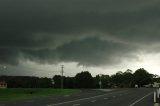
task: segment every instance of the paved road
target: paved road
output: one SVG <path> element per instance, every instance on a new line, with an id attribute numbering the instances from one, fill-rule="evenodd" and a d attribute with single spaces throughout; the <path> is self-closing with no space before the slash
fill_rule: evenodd
<path id="1" fill-rule="evenodd" d="M 111 91 L 107 92 L 98 90 L 82 90 L 82 92 L 77 94 L 72 95 L 58 96 L 41 98 L 29 100 L 18 101 L 6 103 L 0 103 L 0 106 L 153 106 L 153 93 L 154 89 L 148 88 L 139 88 L 135 89 L 123 89 Z"/>

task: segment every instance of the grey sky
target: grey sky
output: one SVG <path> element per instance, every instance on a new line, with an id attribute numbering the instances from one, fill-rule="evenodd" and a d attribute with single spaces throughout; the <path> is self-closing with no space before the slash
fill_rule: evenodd
<path id="1" fill-rule="evenodd" d="M 44 67 L 47 69 L 45 65 L 53 65 L 53 70 L 57 68 L 61 63 L 66 64 L 75 63 L 73 67 L 84 65 L 91 68 L 93 73 L 99 70 L 104 70 L 108 74 L 115 72 L 116 69 L 113 70 L 109 67 L 114 67 L 122 64 L 126 64 L 123 68 L 117 67 L 117 71 L 129 68 L 132 61 L 132 68 L 138 64 L 142 63 L 141 58 L 142 55 L 152 55 L 156 56 L 159 54 L 160 40 L 160 14 L 159 16 L 160 8 L 160 0 L 136 0 L 132 1 L 128 0 L 13 0 L 0 0 L 0 64 L 11 66 L 6 73 L 12 73 L 11 70 L 15 70 L 14 74 L 21 72 L 25 74 L 30 72 L 24 70 L 32 70 L 32 73 L 37 73 L 38 67 Z M 23 64 L 29 61 L 34 63 L 37 65 L 26 64 L 25 68 L 23 67 L 24 72 L 22 69 Z M 155 72 L 154 68 L 148 71 Z M 69 70 L 72 72 L 77 68 Z M 27 69 L 32 66 L 33 69 Z M 141 67 L 136 67 L 139 68 L 144 67 L 141 64 Z M 156 60 L 153 64 L 159 61 Z M 38 76 L 42 76 L 39 73 Z M 150 60 L 145 61 L 151 61 L 151 57 Z M 44 72 L 48 72 L 44 70 Z"/>

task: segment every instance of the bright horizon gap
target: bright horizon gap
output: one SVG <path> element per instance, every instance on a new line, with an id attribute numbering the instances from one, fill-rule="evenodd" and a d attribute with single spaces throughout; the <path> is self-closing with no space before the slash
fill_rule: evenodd
<path id="1" fill-rule="evenodd" d="M 59 67 L 63 64 L 64 66 L 64 75 L 67 76 L 74 76 L 78 73 L 82 71 L 89 71 L 92 75 L 93 76 L 100 74 L 103 74 L 110 75 L 114 74 L 119 71 L 125 72 L 127 69 L 131 69 L 134 73 L 137 69 L 142 68 L 146 69 L 149 73 L 160 75 L 159 70 L 159 66 L 158 62 L 155 65 L 155 61 L 160 61 L 156 58 L 160 56 L 158 53 L 158 55 L 154 55 L 139 56 L 141 57 L 139 61 L 139 62 L 134 63 L 130 63 L 130 65 L 121 64 L 119 65 L 111 66 L 93 67 L 89 67 L 85 68 L 82 66 L 77 66 L 77 63 L 73 62 L 71 63 L 60 63 L 56 65 L 51 65 L 47 64 L 43 65 L 44 64 L 38 64 L 34 62 L 30 61 L 25 62 L 21 64 L 21 68 L 24 70 L 22 71 L 26 71 L 26 73 L 32 73 L 31 75 L 27 74 L 26 75 L 32 76 L 40 76 L 42 74 L 44 75 L 41 77 L 51 77 L 55 75 L 60 75 L 61 67 Z M 17 71 L 16 66 L 11 68 L 7 70 L 11 70 L 13 68 L 15 72 Z M 7 75 L 11 75 L 8 73 L 7 73 L 3 72 Z M 26 76 L 22 74 L 21 74 L 18 75 L 22 76 Z M 151 61 L 146 61 L 146 59 L 149 60 Z M 18 70 L 21 72 L 22 70 Z M 152 58 L 153 60 L 150 59 Z M 132 62 L 134 62 L 133 60 Z M 132 65 L 133 64 L 135 65 Z M 48 74 L 50 75 L 47 75 Z"/>

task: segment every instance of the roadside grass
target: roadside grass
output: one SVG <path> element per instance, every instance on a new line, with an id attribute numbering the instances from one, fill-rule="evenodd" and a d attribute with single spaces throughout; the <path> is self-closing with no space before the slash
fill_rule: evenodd
<path id="1" fill-rule="evenodd" d="M 8 88 L 6 89 L 0 89 L 0 101 L 12 101 L 16 100 L 29 99 L 33 98 L 46 96 L 59 95 L 69 95 L 77 92 L 80 90 L 70 89 L 61 89 L 45 88 Z"/>

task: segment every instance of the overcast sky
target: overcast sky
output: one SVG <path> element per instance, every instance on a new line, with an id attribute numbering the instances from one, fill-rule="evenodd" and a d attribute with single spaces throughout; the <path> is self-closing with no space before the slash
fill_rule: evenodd
<path id="1" fill-rule="evenodd" d="M 160 68 L 160 4 L 160 0 L 0 0 L 0 65 L 2 66 L 6 65 L 7 69 L 0 74 L 9 75 L 18 75 L 45 76 L 50 77 L 59 73 L 61 65 L 64 64 L 65 68 L 65 75 L 69 76 L 73 76 L 77 73 L 86 70 L 90 71 L 94 77 L 97 74 L 112 74 L 118 71 L 126 71 L 128 68 L 134 71 L 139 68 L 144 68 L 151 73 L 160 75 L 159 66 Z"/>

